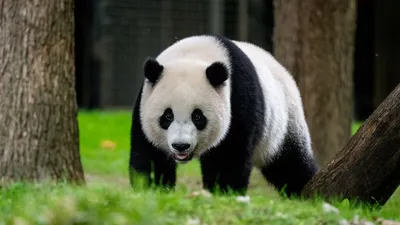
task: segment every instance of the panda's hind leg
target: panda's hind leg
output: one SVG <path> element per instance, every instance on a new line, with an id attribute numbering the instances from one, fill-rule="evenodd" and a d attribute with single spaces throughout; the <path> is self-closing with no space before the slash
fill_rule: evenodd
<path id="1" fill-rule="evenodd" d="M 307 151 L 307 146 L 304 141 L 302 141 L 301 137 L 289 134 L 287 135 L 279 153 L 260 169 L 265 179 L 275 187 L 282 194 L 289 196 L 299 196 L 303 187 L 313 177 L 317 171 L 317 167 L 315 159 Z"/>

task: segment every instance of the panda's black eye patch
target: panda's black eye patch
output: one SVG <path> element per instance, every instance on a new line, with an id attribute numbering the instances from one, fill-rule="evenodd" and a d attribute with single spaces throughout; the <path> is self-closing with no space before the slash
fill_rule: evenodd
<path id="1" fill-rule="evenodd" d="M 191 117 L 194 124 L 198 130 L 202 130 L 206 127 L 207 123 L 207 119 L 204 115 L 201 109 L 195 108 L 197 109 L 193 110 Z"/>
<path id="2" fill-rule="evenodd" d="M 173 122 L 174 118 L 173 112 L 171 108 L 166 108 L 162 116 L 160 117 L 159 121 L 160 127 L 166 130 L 170 125 Z"/>

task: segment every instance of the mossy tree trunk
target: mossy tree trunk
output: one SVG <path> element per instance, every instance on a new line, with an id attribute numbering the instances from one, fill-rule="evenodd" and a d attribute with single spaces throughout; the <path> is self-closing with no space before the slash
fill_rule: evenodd
<path id="1" fill-rule="evenodd" d="M 80 161 L 75 84 L 74 57 L 74 35 L 73 0 L 39 0 L 35 1 L 15 0 L 0 0 L 0 183 L 8 183 L 14 181 L 66 180 L 80 183 L 84 181 L 83 169 Z"/>
<path id="2" fill-rule="evenodd" d="M 292 73 L 300 89 L 302 95 L 307 121 L 310 129 L 313 147 L 319 165 L 322 166 L 331 160 L 334 155 L 347 143 L 351 136 L 351 132 L 353 101 L 353 81 L 352 77 L 353 71 L 353 50 L 355 26 L 355 0 L 314 0 L 306 1 L 296 0 L 290 1 L 274 0 L 275 9 L 274 54 L 279 61 Z"/>
<path id="3" fill-rule="evenodd" d="M 327 198 L 336 197 L 343 198 L 375 204 L 384 205 L 400 184 L 400 83 L 392 92 L 378 107 L 359 129 L 346 146 L 335 156 L 333 160 L 320 170 L 308 183 L 303 190 L 304 196 L 312 197 L 317 194 Z"/>

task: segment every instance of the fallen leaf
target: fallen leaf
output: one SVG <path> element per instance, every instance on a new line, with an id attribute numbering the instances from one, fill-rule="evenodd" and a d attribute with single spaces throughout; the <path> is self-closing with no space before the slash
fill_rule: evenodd
<path id="1" fill-rule="evenodd" d="M 116 146 L 116 143 L 110 140 L 103 140 L 101 143 L 101 147 L 105 149 L 111 150 L 115 150 Z"/>

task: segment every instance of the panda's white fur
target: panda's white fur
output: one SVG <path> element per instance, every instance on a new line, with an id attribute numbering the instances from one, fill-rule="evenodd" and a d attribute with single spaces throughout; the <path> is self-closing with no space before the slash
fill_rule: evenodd
<path id="1" fill-rule="evenodd" d="M 237 41 L 233 41 L 251 60 L 256 70 L 264 93 L 264 97 L 266 105 L 265 126 L 262 140 L 259 143 L 254 154 L 253 162 L 255 166 L 260 167 L 264 166 L 279 150 L 284 139 L 288 129 L 299 132 L 309 133 L 308 127 L 306 123 L 301 97 L 296 84 L 293 78 L 285 68 L 268 52 L 250 43 Z M 304 135 L 305 142 L 308 146 L 308 154 L 312 155 L 311 142 L 308 135 Z M 289 119 L 289 113 L 293 116 Z"/>
<path id="2" fill-rule="evenodd" d="M 229 59 L 224 48 L 218 44 L 215 40 L 201 36 L 195 36 L 180 41 L 176 43 L 171 47 L 162 52 L 156 59 L 164 68 L 163 77 L 154 89 L 149 82 L 146 82 L 143 87 L 140 116 L 143 122 L 143 129 L 146 136 L 151 143 L 167 151 L 172 148 L 171 143 L 178 138 L 185 138 L 191 142 L 193 147 L 197 145 L 196 154 L 200 155 L 205 151 L 210 148 L 217 145 L 224 138 L 228 131 L 231 119 L 230 90 L 229 79 L 222 89 L 217 90 L 209 84 L 204 73 L 205 69 L 212 63 L 216 61 L 221 61 L 225 63 L 230 71 Z M 189 122 L 194 102 L 202 106 L 203 112 L 209 121 L 207 127 L 201 133 L 197 131 L 193 124 Z M 157 120 L 162 114 L 167 105 L 166 104 L 173 106 L 173 108 L 178 110 L 174 111 L 176 119 L 167 131 L 161 130 Z M 179 85 L 175 81 L 180 80 Z"/>
<path id="3" fill-rule="evenodd" d="M 231 108 L 230 103 L 231 89 L 228 78 L 226 85 L 217 89 L 210 85 L 205 75 L 205 69 L 212 63 L 218 61 L 223 62 L 231 73 L 231 69 L 228 52 L 215 38 L 207 36 L 193 36 L 181 40 L 163 51 L 156 59 L 164 68 L 162 78 L 154 89 L 148 81 L 144 83 L 141 99 L 140 112 L 144 134 L 152 144 L 164 150 L 168 153 L 173 154 L 171 143 L 179 139 L 191 143 L 192 147 L 196 146 L 195 154 L 199 156 L 212 147 L 218 145 L 225 137 L 229 129 L 231 118 Z M 297 132 L 309 132 L 305 121 L 300 94 L 293 79 L 286 69 L 279 64 L 268 52 L 252 44 L 238 41 L 233 41 L 248 57 L 255 67 L 264 94 L 265 104 L 265 127 L 261 139 L 254 149 L 253 160 L 254 165 L 261 168 L 278 152 L 289 128 Z M 204 115 L 209 119 L 208 124 L 204 131 L 198 132 L 190 120 L 190 115 L 194 107 L 193 103 L 202 106 Z M 169 105 L 173 107 L 175 119 L 167 131 L 160 129 L 158 119 Z M 312 154 L 309 137 L 305 135 L 309 151 L 307 154 Z"/>

